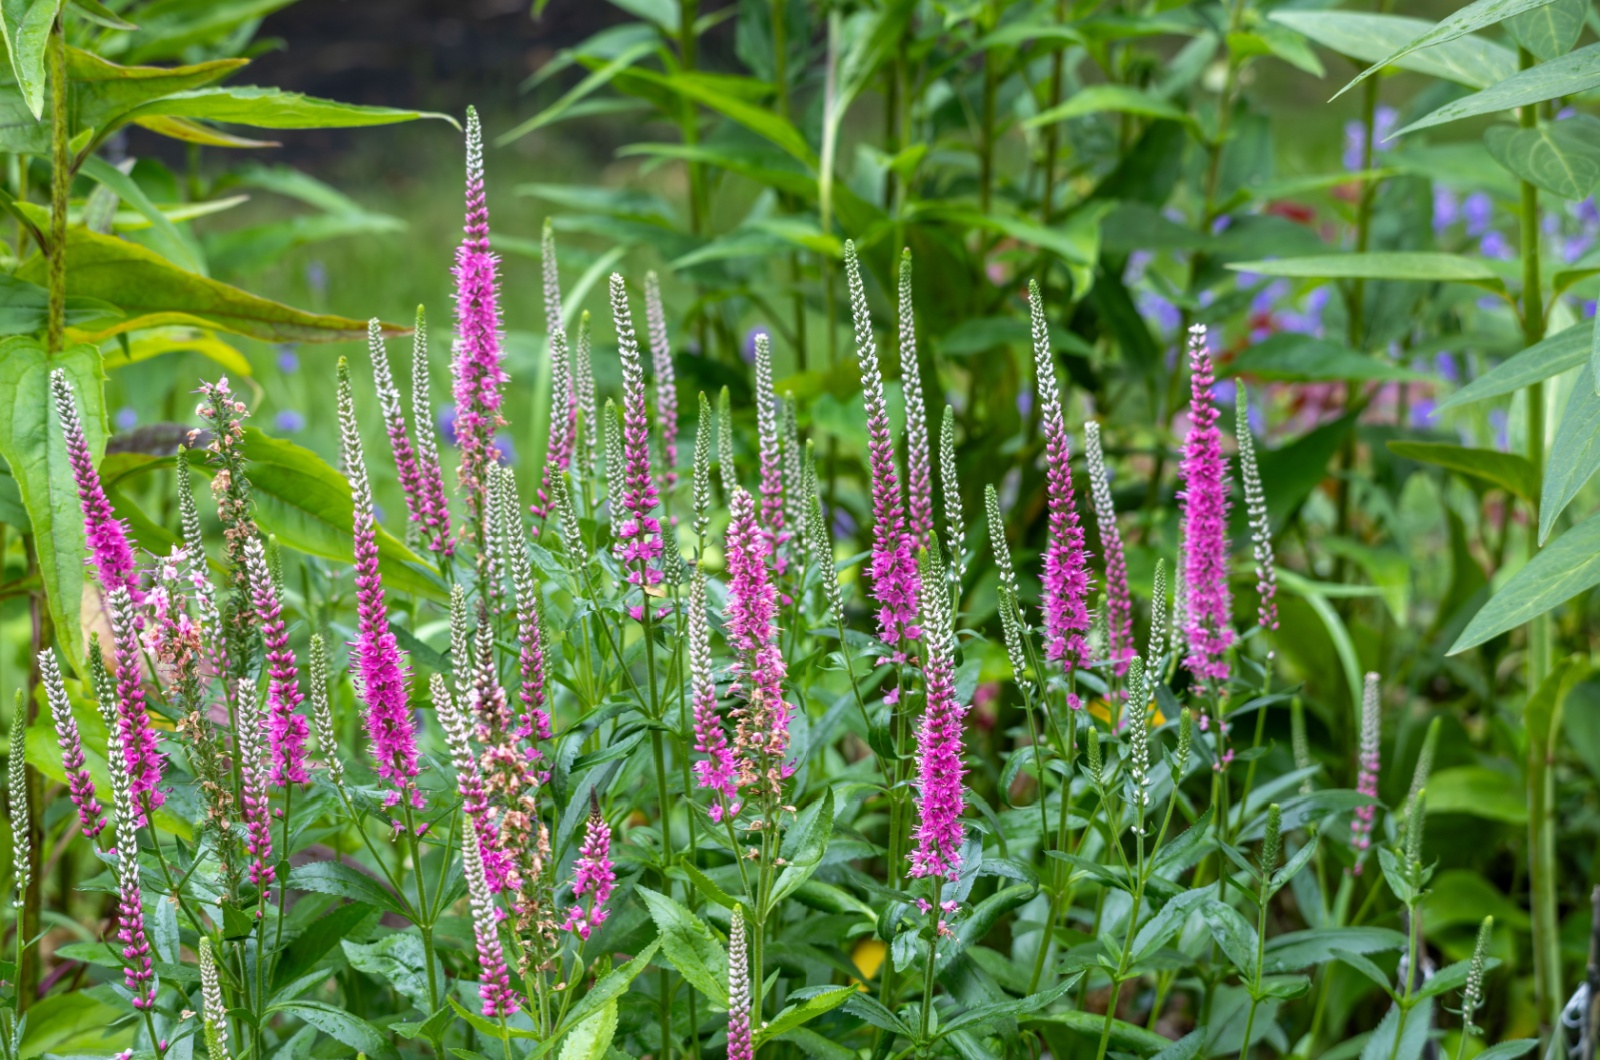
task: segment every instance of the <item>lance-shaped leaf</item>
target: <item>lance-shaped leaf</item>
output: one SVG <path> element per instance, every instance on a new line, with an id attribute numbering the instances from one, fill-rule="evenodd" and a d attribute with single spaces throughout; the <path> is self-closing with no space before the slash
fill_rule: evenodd
<path id="1" fill-rule="evenodd" d="M 1394 441 L 1387 443 L 1390 451 L 1403 458 L 1436 465 L 1507 490 L 1520 499 L 1533 502 L 1538 494 L 1539 486 L 1535 471 L 1526 458 L 1514 453 L 1442 443 L 1407 441 Z"/>
<path id="2" fill-rule="evenodd" d="M 1549 0 L 1476 0 L 1435 25 L 1365 70 L 1336 93 L 1335 98 L 1379 71 L 1384 67 L 1422 49 L 1448 42 L 1549 2 Z"/>
<path id="3" fill-rule="evenodd" d="M 1505 284 L 1498 274 L 1478 258 L 1435 252 L 1368 252 L 1322 255 L 1231 263 L 1227 265 L 1230 270 L 1277 277 L 1328 279 L 1352 279 L 1433 282 L 1459 282 L 1487 288 L 1501 293 L 1505 292 Z"/>
<path id="4" fill-rule="evenodd" d="M 0 0 L 0 31 L 9 54 L 11 70 L 21 90 L 25 105 L 35 121 L 41 119 L 46 85 L 45 53 L 51 28 L 59 12 L 62 0 Z"/>
<path id="5" fill-rule="evenodd" d="M 1341 54 L 1365 62 L 1379 62 L 1433 26 L 1425 20 L 1395 15 L 1340 11 L 1277 10 L 1270 18 Z M 1518 70 L 1515 51 L 1481 37 L 1468 35 L 1401 56 L 1389 65 L 1477 88 L 1485 88 L 1510 76 Z"/>
<path id="6" fill-rule="evenodd" d="M 457 126 L 456 120 L 442 113 L 343 103 L 262 86 L 224 86 L 180 92 L 138 107 L 127 115 L 127 120 L 134 121 L 150 116 L 168 116 L 276 129 L 340 128 L 385 125 L 425 118 L 439 119 Z"/>
<path id="7" fill-rule="evenodd" d="M 1596 513 L 1546 546 L 1504 584 L 1472 619 L 1450 650 L 1453 655 L 1476 646 L 1502 633 L 1519 626 L 1600 583 L 1600 513 Z"/>
<path id="8" fill-rule="evenodd" d="M 1561 513 L 1600 467 L 1600 397 L 1585 376 L 1572 389 L 1547 460 L 1539 510 L 1539 542 L 1543 546 Z"/>
<path id="9" fill-rule="evenodd" d="M 1446 104 L 1397 131 L 1395 137 L 1411 132 L 1475 116 L 1500 112 L 1561 97 L 1580 94 L 1600 85 L 1600 44 L 1592 44 L 1549 62 L 1528 68 L 1486 89 Z"/>
<path id="10" fill-rule="evenodd" d="M 1594 325 L 1584 322 L 1565 329 L 1514 355 L 1470 382 L 1439 403 L 1439 411 L 1514 392 L 1533 383 L 1550 378 L 1582 363 L 1590 354 Z"/>

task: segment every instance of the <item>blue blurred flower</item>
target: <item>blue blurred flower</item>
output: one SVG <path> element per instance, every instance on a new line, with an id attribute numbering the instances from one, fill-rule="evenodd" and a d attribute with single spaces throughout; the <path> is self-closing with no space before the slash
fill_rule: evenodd
<path id="1" fill-rule="evenodd" d="M 1439 377 L 1452 384 L 1459 383 L 1459 370 L 1453 354 L 1449 351 L 1440 351 L 1434 355 L 1433 364 L 1433 369 Z"/>
<path id="2" fill-rule="evenodd" d="M 495 436 L 494 445 L 498 455 L 499 462 L 506 465 L 512 464 L 515 459 L 515 452 L 512 440 L 509 435 L 502 434 Z"/>
<path id="3" fill-rule="evenodd" d="M 1409 409 L 1409 419 L 1411 427 L 1420 428 L 1426 427 L 1433 416 L 1436 409 L 1436 402 L 1431 398 L 1417 398 Z"/>
<path id="4" fill-rule="evenodd" d="M 282 343 L 277 346 L 277 367 L 280 372 L 286 374 L 293 374 L 298 371 L 299 363 L 296 344 L 291 343 Z"/>
<path id="5" fill-rule="evenodd" d="M 764 326 L 757 325 L 748 330 L 741 348 L 743 359 L 748 363 L 754 364 L 755 359 L 755 345 L 757 336 L 763 334 L 769 334 L 769 330 Z"/>
<path id="6" fill-rule="evenodd" d="M 1480 243 L 1480 251 L 1484 256 L 1501 260 L 1509 260 L 1515 257 L 1515 252 L 1509 242 L 1503 234 L 1497 230 L 1490 230 L 1484 234 Z"/>
<path id="7" fill-rule="evenodd" d="M 124 406 L 115 413 L 114 424 L 118 430 L 125 431 L 132 430 L 139 422 L 138 412 L 132 407 Z"/>
<path id="8" fill-rule="evenodd" d="M 1016 406 L 1021 416 L 1025 418 L 1030 416 L 1033 407 L 1034 395 L 1030 386 L 1024 384 L 1019 389 L 1016 396 Z"/>
<path id="9" fill-rule="evenodd" d="M 1573 214 L 1577 219 L 1585 224 L 1591 225 L 1600 224 L 1600 208 L 1596 205 L 1593 195 L 1579 202 L 1573 207 Z"/>
<path id="10" fill-rule="evenodd" d="M 1142 315 L 1154 321 L 1159 331 L 1163 333 L 1175 332 L 1181 325 L 1182 319 L 1180 311 L 1167 299 L 1153 291 L 1141 290 L 1137 297 L 1137 303 Z"/>
<path id="11" fill-rule="evenodd" d="M 1587 231 L 1581 234 L 1564 240 L 1561 249 L 1561 253 L 1564 263 L 1569 264 L 1574 263 L 1587 254 L 1595 242 L 1595 234 L 1591 231 Z"/>
<path id="12" fill-rule="evenodd" d="M 1509 450 L 1509 420 L 1505 410 L 1497 408 L 1490 411 L 1488 419 L 1493 435 L 1495 447 L 1503 451 Z"/>
<path id="13" fill-rule="evenodd" d="M 856 522 L 847 510 L 842 505 L 834 507 L 832 522 L 833 532 L 836 537 L 847 538 L 853 534 L 857 526 Z"/>
<path id="14" fill-rule="evenodd" d="M 1365 140 L 1365 123 L 1360 121 L 1351 121 L 1345 125 L 1345 143 L 1341 161 L 1347 171 L 1354 172 L 1362 169 Z M 1398 123 L 1398 113 L 1395 108 L 1381 104 L 1375 111 L 1373 125 L 1373 141 L 1374 153 L 1381 148 Z"/>
<path id="15" fill-rule="evenodd" d="M 316 296 L 320 297 L 326 295 L 328 284 L 328 275 L 326 267 L 321 260 L 313 260 L 306 265 L 305 272 L 305 280 L 310 291 Z"/>
<path id="16" fill-rule="evenodd" d="M 305 417 L 299 411 L 292 409 L 284 409 L 279 412 L 275 419 L 275 428 L 282 433 L 296 433 L 304 429 L 306 425 Z"/>
<path id="17" fill-rule="evenodd" d="M 1436 234 L 1441 233 L 1457 222 L 1461 217 L 1460 203 L 1454 191 L 1445 185 L 1435 184 L 1433 195 L 1433 227 Z"/>
<path id="18" fill-rule="evenodd" d="M 456 409 L 452 406 L 447 406 L 441 410 L 436 419 L 437 426 L 439 433 L 445 442 L 450 445 L 455 445 L 457 441 L 455 428 L 456 416 Z"/>
<path id="19" fill-rule="evenodd" d="M 1462 216 L 1466 223 L 1468 235 L 1478 236 L 1487 231 L 1492 219 L 1493 207 L 1492 201 L 1486 193 L 1480 191 L 1470 194 L 1462 204 Z"/>
<path id="20" fill-rule="evenodd" d="M 1211 392 L 1214 399 L 1221 405 L 1232 405 L 1235 400 L 1236 390 L 1236 382 L 1231 378 L 1217 381 L 1212 385 Z"/>

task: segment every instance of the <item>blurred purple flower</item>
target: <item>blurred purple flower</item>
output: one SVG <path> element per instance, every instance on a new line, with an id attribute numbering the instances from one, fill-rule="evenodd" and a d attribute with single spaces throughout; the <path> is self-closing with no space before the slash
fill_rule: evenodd
<path id="1" fill-rule="evenodd" d="M 1145 274 L 1154 257 L 1152 252 L 1141 250 L 1136 250 L 1130 254 L 1124 272 L 1124 283 L 1131 285 L 1137 283 Z"/>
<path id="2" fill-rule="evenodd" d="M 1232 405 L 1235 401 L 1236 383 L 1231 379 L 1224 379 L 1213 383 L 1210 391 L 1212 396 L 1219 406 L 1225 406 Z"/>
<path id="3" fill-rule="evenodd" d="M 1466 223 L 1468 235 L 1479 236 L 1487 231 L 1492 218 L 1493 206 L 1490 197 L 1482 191 L 1470 194 L 1462 204 L 1462 216 Z"/>
<path id="4" fill-rule="evenodd" d="M 305 428 L 306 420 L 302 413 L 293 409 L 284 409 L 279 412 L 275 418 L 275 428 L 282 433 L 297 433 Z"/>
<path id="5" fill-rule="evenodd" d="M 764 334 L 768 334 L 769 330 L 763 325 L 757 325 L 747 331 L 741 349 L 741 354 L 745 362 L 749 364 L 754 364 L 756 356 L 755 348 L 756 336 Z"/>
<path id="6" fill-rule="evenodd" d="M 1484 234 L 1480 243 L 1480 251 L 1484 256 L 1500 260 L 1509 260 L 1515 257 L 1515 251 L 1503 234 L 1497 230 L 1489 230 Z"/>
<path id="7" fill-rule="evenodd" d="M 1579 202 L 1573 207 L 1573 214 L 1577 219 L 1585 224 L 1591 225 L 1600 224 L 1600 208 L 1596 205 L 1593 195 Z"/>
<path id="8" fill-rule="evenodd" d="M 1265 401 L 1253 401 L 1248 404 L 1247 420 L 1250 428 L 1255 434 L 1266 435 L 1266 420 L 1264 411 Z"/>
<path id="9" fill-rule="evenodd" d="M 306 265 L 305 272 L 305 280 L 308 288 L 313 295 L 319 298 L 326 295 L 328 287 L 328 275 L 326 267 L 321 260 L 313 260 Z"/>
<path id="10" fill-rule="evenodd" d="M 437 415 L 437 428 L 440 435 L 447 444 L 455 445 L 457 441 L 455 428 L 456 420 L 456 409 L 452 406 L 448 406 Z"/>
<path id="11" fill-rule="evenodd" d="M 1139 291 L 1137 298 L 1138 306 L 1142 315 L 1154 321 L 1158 330 L 1164 334 L 1176 331 L 1181 325 L 1182 317 L 1176 306 L 1162 296 L 1152 291 Z"/>
<path id="12" fill-rule="evenodd" d="M 117 411 L 114 418 L 114 423 L 117 429 L 123 431 L 132 430 L 139 422 L 138 412 L 132 407 L 124 406 Z"/>
<path id="13" fill-rule="evenodd" d="M 1025 418 L 1031 415 L 1034 402 L 1034 395 L 1031 388 L 1025 385 L 1020 387 L 1016 396 L 1016 405 L 1020 415 Z"/>
<path id="14" fill-rule="evenodd" d="M 1363 154 L 1366 128 L 1363 121 L 1351 121 L 1345 125 L 1345 138 L 1342 162 L 1346 171 L 1355 172 L 1363 169 Z M 1373 126 L 1373 144 L 1375 153 L 1394 130 L 1398 122 L 1398 113 L 1394 107 L 1382 105 L 1375 110 Z"/>
<path id="15" fill-rule="evenodd" d="M 1253 313 L 1264 314 L 1273 312 L 1277 307 L 1289 294 L 1289 286 L 1287 280 L 1280 279 L 1270 282 L 1253 296 L 1251 307 Z"/>
<path id="16" fill-rule="evenodd" d="M 1507 414 L 1505 410 L 1496 408 L 1490 411 L 1488 419 L 1493 434 L 1495 448 L 1505 451 L 1509 451 L 1509 423 Z"/>
<path id="17" fill-rule="evenodd" d="M 1595 243 L 1595 234 L 1591 231 L 1587 231 L 1581 234 L 1564 240 L 1562 244 L 1561 253 L 1564 263 L 1573 264 L 1586 255 Z"/>
<path id="18" fill-rule="evenodd" d="M 1447 382 L 1454 384 L 1458 383 L 1460 378 L 1459 371 L 1453 354 L 1449 351 L 1440 351 L 1434 355 L 1433 364 L 1433 369 L 1438 376 Z"/>
<path id="19" fill-rule="evenodd" d="M 1433 194 L 1433 227 L 1436 234 L 1441 233 L 1459 221 L 1461 216 L 1460 203 L 1454 191 L 1447 186 L 1435 184 Z"/>
<path id="20" fill-rule="evenodd" d="M 1436 402 L 1431 398 L 1417 398 L 1411 406 L 1409 412 L 1410 425 L 1415 428 L 1421 428 L 1426 427 L 1436 411 Z"/>
<path id="21" fill-rule="evenodd" d="M 842 505 L 834 507 L 832 523 L 834 535 L 841 538 L 847 538 L 854 534 L 858 523 Z"/>
<path id="22" fill-rule="evenodd" d="M 294 343 L 282 343 L 277 346 L 277 366 L 279 371 L 284 374 L 293 374 L 298 371 L 299 363 L 297 348 Z"/>
<path id="23" fill-rule="evenodd" d="M 1231 215 L 1224 214 L 1214 219 L 1211 225 L 1211 234 L 1215 235 L 1223 233 L 1231 226 L 1232 220 Z"/>
<path id="24" fill-rule="evenodd" d="M 515 452 L 513 443 L 510 437 L 504 434 L 498 434 L 493 441 L 493 445 L 497 453 L 499 462 L 506 465 L 512 464 L 515 459 Z"/>

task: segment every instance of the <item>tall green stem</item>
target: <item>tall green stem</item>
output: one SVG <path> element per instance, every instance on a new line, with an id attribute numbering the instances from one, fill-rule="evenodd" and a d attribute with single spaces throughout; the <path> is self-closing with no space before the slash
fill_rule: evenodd
<path id="1" fill-rule="evenodd" d="M 47 350 L 54 355 L 63 349 L 66 288 L 66 264 L 68 193 L 70 184 L 66 49 L 62 20 L 58 16 L 51 30 L 47 51 L 51 97 L 51 138 L 52 156 L 50 238 L 48 279 Z"/>

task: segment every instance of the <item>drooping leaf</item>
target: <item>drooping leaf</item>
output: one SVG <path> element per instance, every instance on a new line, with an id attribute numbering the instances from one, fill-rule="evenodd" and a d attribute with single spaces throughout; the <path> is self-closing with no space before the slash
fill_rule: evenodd
<path id="1" fill-rule="evenodd" d="M 1495 24 L 1520 13 L 1542 5 L 1550 0 L 1475 0 L 1417 36 L 1361 73 L 1342 88 L 1335 98 L 1371 76 L 1408 55 L 1429 47 L 1455 40 L 1475 31 Z"/>
<path id="2" fill-rule="evenodd" d="M 788 1005 L 771 1020 L 763 1023 L 753 1036 L 757 1047 L 766 1041 L 787 1033 L 817 1017 L 835 1009 L 857 993 L 857 988 L 849 986 L 829 987 L 798 1002 Z"/>
<path id="3" fill-rule="evenodd" d="M 1268 973 L 1297 971 L 1337 959 L 1337 950 L 1361 954 L 1401 949 L 1406 943 L 1405 935 L 1390 929 L 1367 926 L 1355 926 L 1336 929 L 1297 931 L 1272 938 L 1265 944 L 1263 970 Z"/>
<path id="4" fill-rule="evenodd" d="M 288 885 L 297 889 L 344 898 L 388 911 L 405 918 L 410 919 L 409 908 L 404 899 L 396 896 L 381 882 L 342 862 L 320 861 L 294 867 L 290 872 Z"/>
<path id="5" fill-rule="evenodd" d="M 1482 259 L 1439 252 L 1414 252 L 1397 251 L 1335 254 L 1234 263 L 1227 266 L 1230 270 L 1277 277 L 1325 279 L 1351 279 L 1464 283 L 1499 291 L 1506 289 L 1503 281 Z"/>
<path id="6" fill-rule="evenodd" d="M 1506 490 L 1521 499 L 1531 502 L 1537 497 L 1539 486 L 1535 472 L 1527 459 L 1519 454 L 1452 444 L 1401 440 L 1388 442 L 1388 448 L 1397 456 L 1442 467 Z"/>
<path id="7" fill-rule="evenodd" d="M 558 1060 L 601 1060 L 611 1053 L 611 1046 L 617 1026 L 618 1016 L 618 1002 L 612 998 L 575 1025 L 563 1038 Z"/>
<path id="8" fill-rule="evenodd" d="M 1527 823 L 1528 810 L 1525 795 L 1514 778 L 1485 766 L 1454 766 L 1434 773 L 1427 782 L 1426 802 L 1429 815 L 1459 813 L 1515 825 Z"/>
<path id="9" fill-rule="evenodd" d="M 1558 537 L 1542 549 L 1492 596 L 1461 633 L 1448 654 L 1455 654 L 1483 643 L 1493 637 L 1521 625 L 1600 583 L 1600 513 L 1596 513 Z"/>
<path id="10" fill-rule="evenodd" d="M 1543 546 L 1561 513 L 1600 467 L 1600 398 L 1586 378 L 1573 387 L 1548 454 L 1539 507 L 1539 543 Z"/>
<path id="11" fill-rule="evenodd" d="M 397 1060 L 398 1053 L 385 1037 L 372 1024 L 342 1008 L 315 1001 L 294 1001 L 274 1006 L 270 1010 L 299 1019 L 347 1046 L 377 1060 Z"/>
<path id="12" fill-rule="evenodd" d="M 1551 61 L 1523 70 L 1488 88 L 1446 104 L 1395 132 L 1393 137 L 1470 117 L 1499 112 L 1585 92 L 1600 85 L 1600 44 L 1592 44 Z"/>
<path id="13" fill-rule="evenodd" d="M 51 358 L 36 338 L 13 336 L 0 341 L 0 412 L 0 454 L 9 466 L 30 519 L 41 578 L 47 593 L 51 619 L 74 667 L 82 661 L 84 648 L 82 617 L 86 586 L 86 544 L 82 512 L 48 382 L 51 369 L 62 369 L 74 390 L 90 451 L 98 460 L 108 435 L 103 404 L 103 371 L 97 349 L 81 344 Z"/>
<path id="14" fill-rule="evenodd" d="M 152 116 L 176 117 L 274 129 L 307 129 L 379 126 L 426 118 L 442 120 L 460 128 L 454 118 L 440 113 L 336 102 L 269 87 L 247 86 L 224 86 L 196 89 L 175 93 L 139 106 L 128 113 L 126 120 L 135 121 Z"/>
<path id="15" fill-rule="evenodd" d="M 1497 162 L 1519 178 L 1566 199 L 1579 200 L 1586 198 L 1600 181 L 1600 120 L 1588 115 L 1580 115 L 1556 121 L 1539 123 L 1530 129 L 1497 123 L 1485 132 L 1485 144 Z"/>
<path id="16" fill-rule="evenodd" d="M 1550 2 L 1506 19 L 1505 27 L 1520 46 L 1526 49 L 1543 62 L 1547 62 L 1569 51 L 1581 33 L 1586 15 L 1590 6 L 1588 0 L 1552 0 Z"/>
<path id="17" fill-rule="evenodd" d="M 388 935 L 371 943 L 359 943 L 347 939 L 342 942 L 342 949 L 351 966 L 388 984 L 424 1012 L 429 1011 L 434 1000 L 429 994 L 428 957 L 420 936 L 408 932 Z M 443 982 L 443 969 L 435 959 L 435 977 Z"/>
<path id="18" fill-rule="evenodd" d="M 1168 100 L 1148 92 L 1122 85 L 1093 85 L 1079 90 L 1063 103 L 1047 109 L 1026 121 L 1025 126 L 1037 127 L 1097 113 L 1127 113 L 1155 119 L 1192 123 L 1190 116 L 1180 107 Z"/>

